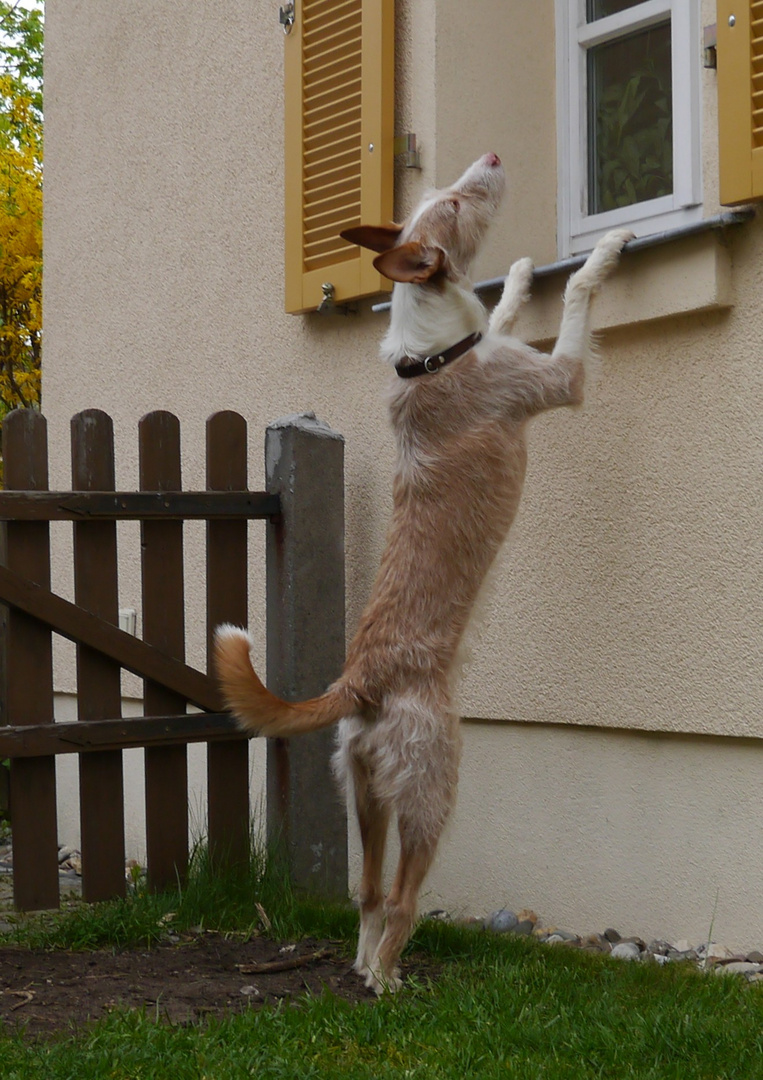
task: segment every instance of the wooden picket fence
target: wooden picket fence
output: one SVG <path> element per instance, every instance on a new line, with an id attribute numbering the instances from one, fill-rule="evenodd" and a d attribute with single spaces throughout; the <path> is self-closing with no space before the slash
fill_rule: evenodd
<path id="1" fill-rule="evenodd" d="M 122 750 L 145 746 L 146 847 L 150 887 L 159 889 L 181 881 L 188 867 L 188 807 L 187 742 L 207 742 L 208 842 L 213 860 L 246 859 L 250 841 L 248 743 L 225 711 L 214 679 L 186 664 L 182 522 L 198 518 L 207 521 L 206 637 L 208 650 L 215 625 L 225 621 L 245 626 L 248 620 L 248 520 L 264 519 L 267 532 L 267 679 L 276 692 L 297 697 L 320 692 L 340 671 L 344 646 L 343 441 L 309 414 L 274 423 L 266 432 L 267 490 L 249 491 L 247 485 L 247 424 L 241 415 L 224 411 L 211 416 L 206 425 L 206 491 L 182 491 L 179 420 L 169 412 L 152 412 L 139 421 L 139 492 L 115 491 L 113 420 L 98 409 L 76 414 L 71 425 L 72 491 L 48 491 L 47 424 L 42 414 L 22 409 L 7 416 L 2 430 L 5 489 L 0 495 L 0 518 L 6 525 L 0 569 L 0 603 L 7 604 L 0 735 L 0 758 L 10 758 L 14 901 L 21 911 L 55 907 L 59 902 L 55 757 L 78 752 L 83 895 L 90 902 L 126 894 Z M 282 739 L 268 747 L 268 832 L 287 841 L 296 883 L 335 893 L 346 890 L 346 818 L 329 782 L 329 743 L 310 735 L 300 753 Z M 142 640 L 118 628 L 117 521 L 141 521 Z M 52 632 L 77 642 L 77 722 L 54 722 Z M 51 592 L 50 521 L 73 522 L 74 604 Z M 121 668 L 143 677 L 145 717 L 121 717 Z"/>

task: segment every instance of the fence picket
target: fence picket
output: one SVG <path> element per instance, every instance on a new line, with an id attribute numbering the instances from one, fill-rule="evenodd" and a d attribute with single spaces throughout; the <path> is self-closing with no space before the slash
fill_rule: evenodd
<path id="1" fill-rule="evenodd" d="M 81 755 L 79 761 L 81 840 L 83 879 L 83 899 L 97 901 L 125 895 L 125 857 L 122 750 L 105 750 Z M 74 522 L 75 603 L 109 622 L 118 625 L 117 541 L 114 521 L 85 521 Z M 107 414 L 97 409 L 78 413 L 71 421 L 72 451 L 72 485 L 74 490 L 113 491 L 115 486 L 113 423 Z M 83 644 L 77 644 L 78 719 L 82 721 L 119 718 L 121 714 L 121 670 L 119 664 Z"/>
<path id="2" fill-rule="evenodd" d="M 145 754 L 146 818 L 149 886 L 155 890 L 173 886 L 185 878 L 188 859 L 188 798 L 187 753 L 185 746 L 147 747 Z M 181 521 L 144 521 L 142 525 L 142 607 L 144 640 L 176 659 L 183 660 L 185 655 L 183 570 L 183 527 Z M 169 412 L 155 411 L 143 417 L 139 425 L 140 486 L 144 491 L 178 491 L 182 488 L 179 420 Z M 145 716 L 155 716 L 185 713 L 187 704 L 184 698 L 147 680 L 144 684 Z"/>
<path id="3" fill-rule="evenodd" d="M 14 879 L 14 903 L 21 911 L 57 907 L 59 903 L 55 757 L 43 757 L 11 761 L 10 794 L 13 819 Z M 21 725 L 53 722 L 52 647 L 50 630 L 24 613 L 10 609 L 8 616 L 6 721 Z M 48 490 L 47 425 L 43 416 L 31 410 L 18 410 L 8 415 L 3 422 L 3 451 L 6 488 L 21 490 Z M 7 522 L 6 566 L 45 587 L 50 585 L 49 527 L 47 522 Z"/>
<path id="4" fill-rule="evenodd" d="M 240 863 L 246 859 L 249 848 L 249 747 L 246 741 L 232 740 L 208 744 L 207 752 L 208 802 L 208 833 L 210 857 L 217 863 L 229 862 Z M 247 520 L 232 521 L 209 521 L 207 525 L 207 644 L 208 666 L 214 628 L 223 621 L 246 626 L 248 614 L 248 597 Z M 228 491 L 245 490 L 247 486 L 247 422 L 237 413 L 227 411 L 214 414 L 207 420 L 207 489 Z"/>

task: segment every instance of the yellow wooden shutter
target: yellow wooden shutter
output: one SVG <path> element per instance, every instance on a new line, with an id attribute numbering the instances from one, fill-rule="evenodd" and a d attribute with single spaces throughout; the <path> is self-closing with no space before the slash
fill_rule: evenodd
<path id="1" fill-rule="evenodd" d="M 295 23 L 285 40 L 285 239 L 286 311 L 294 313 L 315 309 L 323 299 L 322 284 L 331 283 L 336 304 L 390 289 L 390 284 L 372 267 L 373 254 L 339 239 L 340 230 L 362 223 L 385 224 L 392 219 L 394 107 L 394 0 L 296 0 Z"/>
<path id="2" fill-rule="evenodd" d="M 763 0 L 717 0 L 717 56 L 718 80 L 720 202 L 725 205 L 741 203 L 763 198 Z"/>

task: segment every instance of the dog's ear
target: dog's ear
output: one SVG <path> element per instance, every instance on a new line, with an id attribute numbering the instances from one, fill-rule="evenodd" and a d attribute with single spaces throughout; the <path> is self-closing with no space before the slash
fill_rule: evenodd
<path id="1" fill-rule="evenodd" d="M 423 284 L 439 273 L 447 273 L 451 270 L 447 255 L 441 247 L 426 247 L 417 241 L 397 246 L 377 256 L 373 264 L 380 273 L 392 281 Z"/>
<path id="2" fill-rule="evenodd" d="M 397 241 L 402 230 L 403 225 L 391 224 L 387 226 L 372 226 L 364 225 L 349 228 L 339 233 L 341 238 L 365 248 L 381 253 L 388 251 Z"/>

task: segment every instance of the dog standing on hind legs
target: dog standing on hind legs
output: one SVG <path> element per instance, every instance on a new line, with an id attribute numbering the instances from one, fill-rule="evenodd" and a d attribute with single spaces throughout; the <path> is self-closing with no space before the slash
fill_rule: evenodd
<path id="1" fill-rule="evenodd" d="M 489 320 L 466 275 L 504 190 L 504 172 L 498 156 L 486 153 L 450 188 L 428 194 L 404 225 L 360 226 L 341 235 L 378 253 L 373 265 L 394 283 L 390 323 L 380 351 L 398 372 L 388 400 L 397 449 L 392 518 L 378 575 L 348 652 L 343 674 L 320 698 L 290 704 L 269 693 L 251 667 L 249 635 L 232 626 L 217 629 L 214 659 L 226 701 L 244 729 L 266 736 L 291 736 L 339 723 L 335 765 L 339 779 L 352 781 L 363 849 L 359 940 L 355 969 L 377 993 L 399 987 L 399 958 L 413 928 L 419 892 L 455 799 L 461 744 L 458 719 L 451 704 L 450 672 L 478 590 L 515 517 L 525 475 L 527 422 L 543 410 L 582 403 L 585 364 L 591 353 L 590 300 L 612 269 L 631 234 L 623 230 L 608 233 L 568 283 L 558 341 L 548 356 L 508 336 L 531 285 L 532 263 L 525 258 L 512 266 L 501 299 Z M 383 896 L 382 869 L 389 820 L 396 813 L 401 855 L 389 895 Z"/>

